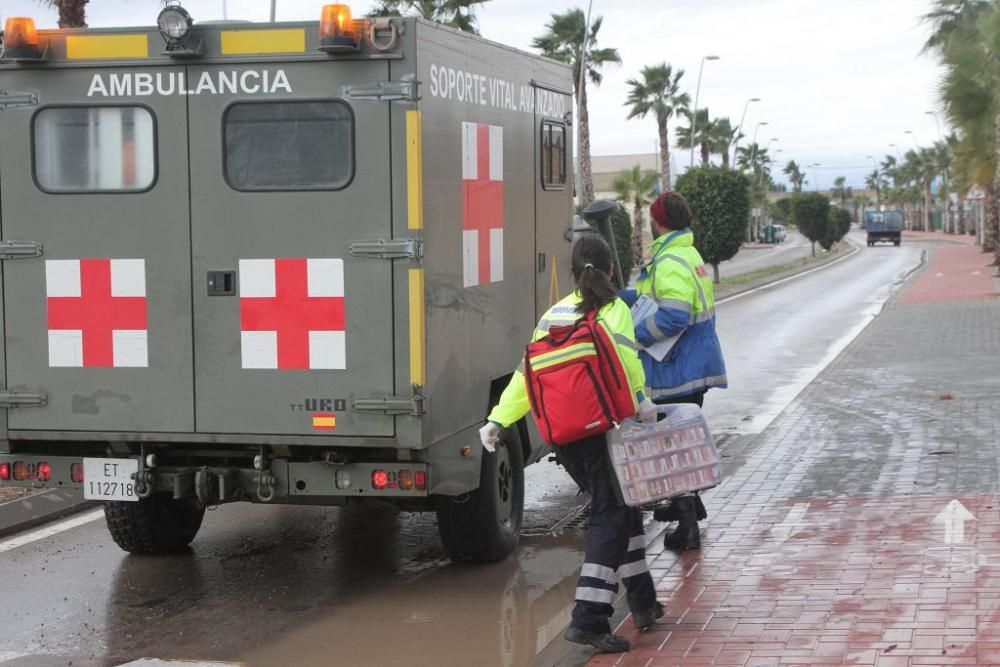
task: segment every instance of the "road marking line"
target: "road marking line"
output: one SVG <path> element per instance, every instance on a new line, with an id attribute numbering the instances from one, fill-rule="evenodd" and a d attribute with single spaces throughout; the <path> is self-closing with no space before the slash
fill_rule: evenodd
<path id="1" fill-rule="evenodd" d="M 194 667 L 240 667 L 245 663 L 223 662 L 219 662 L 176 660 L 168 660 L 149 658 L 142 658 L 131 662 L 118 665 L 118 667 L 175 667 L 179 666 Z"/>
<path id="2" fill-rule="evenodd" d="M 100 519 L 104 513 L 102 509 L 97 509 L 56 523 L 29 531 L 6 540 L 0 543 L 0 554 L 58 534 Z"/>

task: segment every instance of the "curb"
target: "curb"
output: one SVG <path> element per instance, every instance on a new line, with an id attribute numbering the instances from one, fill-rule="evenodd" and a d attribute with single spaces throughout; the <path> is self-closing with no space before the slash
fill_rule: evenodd
<path id="1" fill-rule="evenodd" d="M 81 490 L 52 489 L 19 499 L 0 504 L 0 538 L 14 534 L 96 506 L 99 502 L 83 499 Z"/>

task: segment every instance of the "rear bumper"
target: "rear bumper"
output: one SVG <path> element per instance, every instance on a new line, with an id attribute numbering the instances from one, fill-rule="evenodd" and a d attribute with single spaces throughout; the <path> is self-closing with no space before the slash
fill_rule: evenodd
<path id="1" fill-rule="evenodd" d="M 353 462 L 342 464 L 291 461 L 280 458 L 271 459 L 266 470 L 258 470 L 251 465 L 147 466 L 137 457 L 119 457 L 140 461 L 136 491 L 141 497 L 152 493 L 169 493 L 176 499 L 196 497 L 206 504 L 218 504 L 235 501 L 270 502 L 289 504 L 344 504 L 349 499 L 427 499 L 433 486 L 429 467 L 426 463 L 406 462 Z M 71 475 L 72 466 L 83 462 L 83 457 L 16 454 L 0 454 L 0 464 L 9 463 L 10 479 L 0 480 L 0 485 L 40 488 L 61 488 L 85 490 L 86 482 L 73 482 Z M 51 473 L 46 481 L 39 477 L 47 463 Z"/>

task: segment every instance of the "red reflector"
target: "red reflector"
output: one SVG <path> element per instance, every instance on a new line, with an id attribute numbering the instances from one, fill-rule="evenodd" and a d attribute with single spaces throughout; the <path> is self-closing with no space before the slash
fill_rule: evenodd
<path id="1" fill-rule="evenodd" d="M 383 470 L 374 470 L 372 473 L 372 487 L 379 490 L 387 488 L 388 483 L 388 473 Z"/>
<path id="2" fill-rule="evenodd" d="M 44 481 L 49 481 L 51 478 L 52 470 L 51 465 L 46 462 L 40 462 L 37 467 L 37 479 Z"/>
<path id="3" fill-rule="evenodd" d="M 11 467 L 9 463 L 5 462 L 0 464 L 0 480 L 6 481 L 11 479 Z"/>
<path id="4" fill-rule="evenodd" d="M 402 470 L 398 472 L 399 488 L 402 490 L 413 490 L 414 481 L 413 472 L 409 470 Z"/>
<path id="5" fill-rule="evenodd" d="M 415 475 L 415 485 L 416 489 L 421 490 L 426 490 L 426 473 L 423 471 L 416 471 L 414 477 Z"/>
<path id="6" fill-rule="evenodd" d="M 75 463 L 71 465 L 71 478 L 72 482 L 77 483 L 82 483 L 84 480 L 84 471 L 82 463 Z"/>

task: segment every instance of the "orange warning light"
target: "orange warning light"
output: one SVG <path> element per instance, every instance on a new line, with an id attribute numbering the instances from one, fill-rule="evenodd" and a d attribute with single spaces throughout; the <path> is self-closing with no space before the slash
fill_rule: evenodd
<path id="1" fill-rule="evenodd" d="M 358 49 L 358 39 L 351 13 L 350 7 L 345 4 L 329 4 L 324 6 L 323 5 L 320 24 L 320 49 L 328 52 L 333 51 L 353 51 Z"/>
<path id="2" fill-rule="evenodd" d="M 3 40 L 4 46 L 3 57 L 7 59 L 38 58 L 42 55 L 39 46 L 39 39 L 34 20 L 27 17 L 10 17 L 6 20 Z"/>

